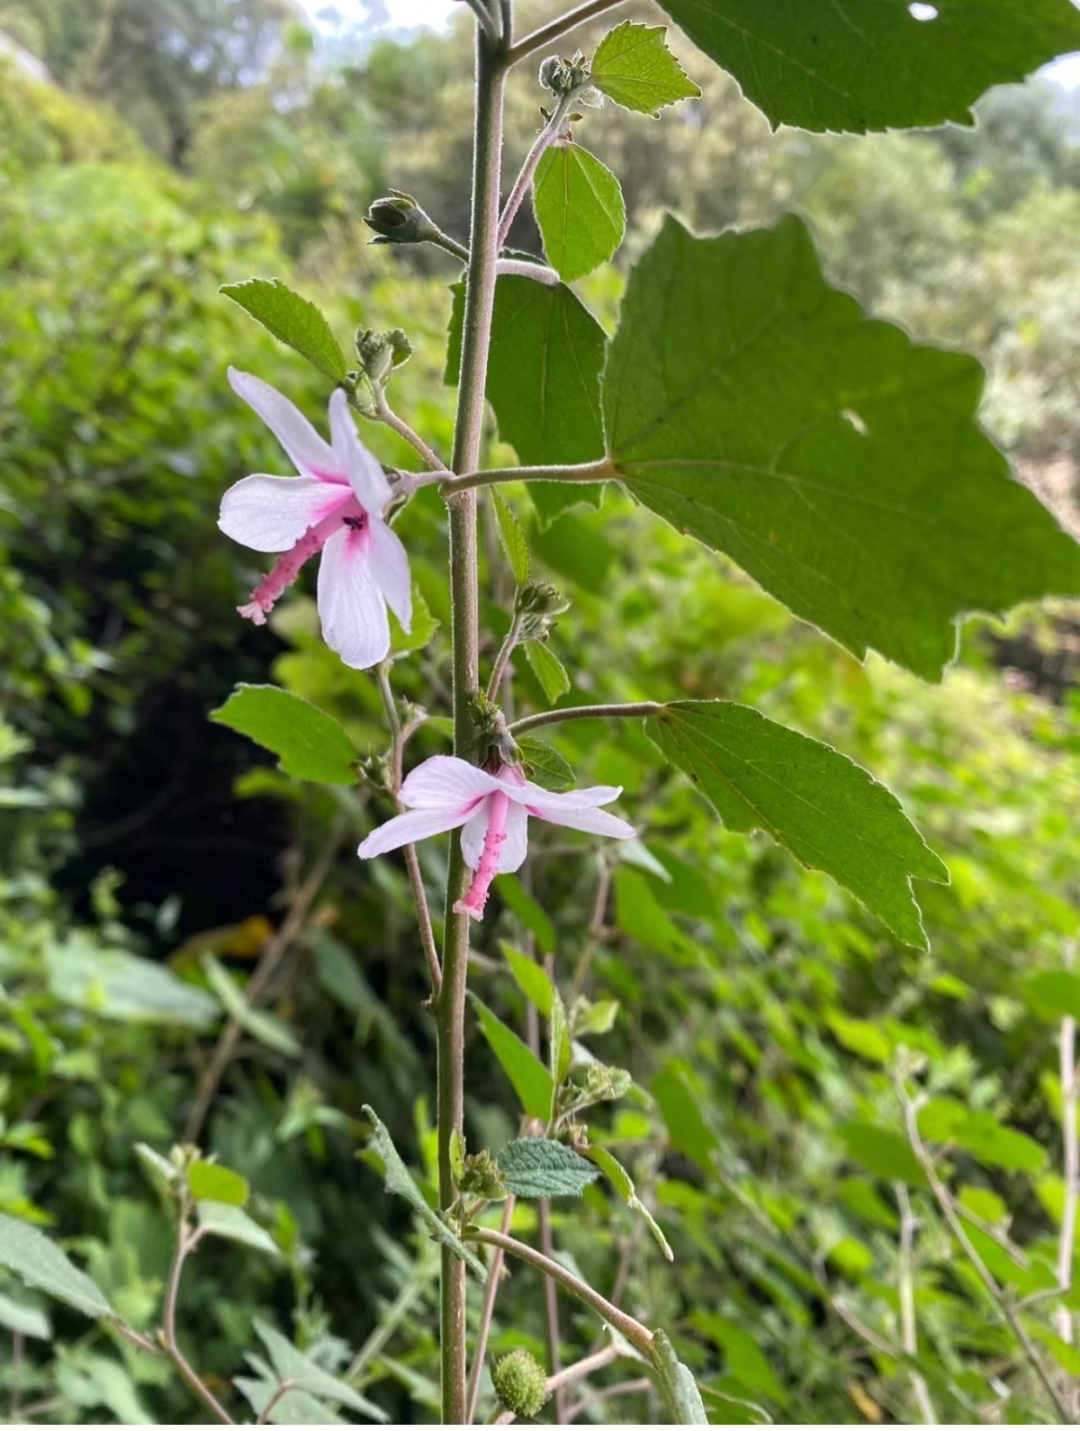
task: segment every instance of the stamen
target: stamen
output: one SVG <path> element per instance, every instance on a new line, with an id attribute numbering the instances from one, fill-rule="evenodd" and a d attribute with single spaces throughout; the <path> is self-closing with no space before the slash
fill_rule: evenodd
<path id="1" fill-rule="evenodd" d="M 250 602 L 236 609 L 240 615 L 261 626 L 279 598 L 297 579 L 304 563 L 320 551 L 329 537 L 344 524 L 354 532 L 362 532 L 367 527 L 367 515 L 351 495 L 343 505 L 348 513 L 343 515 L 342 506 L 308 529 L 290 550 L 280 555 L 271 570 L 252 591 Z"/>
<path id="2" fill-rule="evenodd" d="M 478 867 L 465 897 L 453 906 L 454 912 L 467 914 L 476 919 L 482 918 L 492 880 L 497 873 L 501 848 L 506 839 L 506 826 L 510 802 L 508 797 L 503 791 L 496 791 L 487 797 L 488 823 L 482 852 Z"/>

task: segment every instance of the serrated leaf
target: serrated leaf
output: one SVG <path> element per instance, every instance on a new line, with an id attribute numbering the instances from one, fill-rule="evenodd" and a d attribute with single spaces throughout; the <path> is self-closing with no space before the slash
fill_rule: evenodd
<path id="1" fill-rule="evenodd" d="M 677 528 L 726 553 L 790 609 L 862 657 L 870 646 L 928 679 L 937 679 L 956 651 L 956 622 L 970 612 L 1002 612 L 1021 600 L 1080 592 L 1080 550 L 1029 490 L 1011 479 L 1006 460 L 977 425 L 984 372 L 970 356 L 914 345 L 899 327 L 866 319 L 854 299 L 825 283 L 806 226 L 790 217 L 769 229 L 698 240 L 671 217 L 630 278 L 603 385 L 606 423 L 613 460 L 631 493 Z"/>
<path id="2" fill-rule="evenodd" d="M 218 994 L 227 1013 L 252 1037 L 269 1048 L 288 1057 L 298 1057 L 302 1052 L 301 1046 L 283 1023 L 272 1015 L 252 1009 L 231 976 L 213 955 L 206 953 L 200 958 L 200 963 L 214 992 Z"/>
<path id="3" fill-rule="evenodd" d="M 243 308 L 281 342 L 292 348 L 335 383 L 342 381 L 348 373 L 347 361 L 324 316 L 314 304 L 296 293 L 278 279 L 254 279 L 222 286 L 220 291 Z"/>
<path id="4" fill-rule="evenodd" d="M 528 582 L 531 568 L 531 560 L 524 532 L 508 502 L 500 495 L 497 489 L 492 487 L 490 493 L 501 545 L 519 588 Z"/>
<path id="5" fill-rule="evenodd" d="M 599 1175 L 599 1170 L 588 1161 L 562 1143 L 541 1139 L 522 1139 L 509 1142 L 498 1155 L 497 1161 L 508 1191 L 517 1196 L 542 1198 L 561 1196 L 579 1196 Z"/>
<path id="6" fill-rule="evenodd" d="M 663 8 L 701 49 L 737 79 L 745 94 L 763 110 L 773 125 L 786 124 L 811 130 L 856 132 L 971 122 L 970 105 L 991 86 L 1020 80 L 1056 56 L 1080 49 L 1080 15 L 1068 0 L 978 0 L 913 7 L 905 0 L 663 0 Z"/>
<path id="7" fill-rule="evenodd" d="M 606 1149 L 590 1145 L 585 1150 L 585 1155 L 600 1168 L 627 1207 L 641 1215 L 653 1237 L 657 1242 L 666 1260 L 674 1262 L 674 1254 L 665 1235 L 649 1211 L 637 1196 L 634 1182 L 622 1164 Z"/>
<path id="8" fill-rule="evenodd" d="M 659 1329 L 653 1332 L 652 1345 L 652 1355 L 660 1386 L 674 1419 L 672 1424 L 709 1425 L 708 1420 L 697 1384 L 691 1372 L 678 1358 L 666 1333 Z"/>
<path id="9" fill-rule="evenodd" d="M 525 644 L 522 649 L 549 702 L 554 703 L 570 690 L 570 681 L 565 669 L 546 643 L 538 641 L 532 641 Z"/>
<path id="10" fill-rule="evenodd" d="M 271 1234 L 239 1207 L 215 1200 L 197 1201 L 196 1206 L 199 1227 L 207 1233 L 241 1244 L 274 1257 L 280 1256 L 280 1251 Z"/>
<path id="11" fill-rule="evenodd" d="M 357 753 L 350 737 L 336 720 L 307 701 L 278 687 L 241 683 L 223 706 L 212 712 L 210 718 L 243 734 L 279 756 L 281 770 L 297 778 L 331 784 L 351 785 L 356 783 Z"/>
<path id="12" fill-rule="evenodd" d="M 474 996 L 473 1000 L 484 1035 L 511 1082 L 525 1112 L 530 1116 L 546 1122 L 550 1114 L 554 1085 L 549 1071 L 524 1042 L 481 1001 Z"/>
<path id="13" fill-rule="evenodd" d="M 526 736 L 519 739 L 517 745 L 529 770 L 530 778 L 537 784 L 552 792 L 563 792 L 575 786 L 574 770 L 558 751 L 548 743 L 535 738 Z"/>
<path id="14" fill-rule="evenodd" d="M 624 108 L 658 117 L 660 108 L 683 99 L 700 96 L 701 91 L 686 75 L 678 61 L 665 46 L 666 28 L 648 26 L 627 20 L 608 33 L 597 48 L 590 67 L 590 79 L 595 88 Z"/>
<path id="15" fill-rule="evenodd" d="M 586 276 L 611 258 L 623 240 L 626 223 L 625 205 L 618 179 L 595 156 L 570 141 L 548 147 L 537 167 L 533 185 L 533 204 L 548 261 L 566 283 Z"/>
<path id="16" fill-rule="evenodd" d="M 199 1159 L 190 1165 L 187 1172 L 188 1187 L 195 1200 L 206 1200 L 241 1207 L 246 1205 L 249 1194 L 249 1185 L 245 1178 L 229 1169 L 215 1163 Z"/>
<path id="17" fill-rule="evenodd" d="M 600 405 L 600 376 L 607 345 L 605 334 L 594 317 L 566 285 L 550 286 L 526 277 L 507 276 L 497 279 L 487 379 L 487 396 L 497 417 L 501 437 L 515 449 L 521 463 L 529 465 L 572 464 L 596 460 L 604 455 L 604 444 Z M 530 493 L 545 526 L 578 501 L 600 504 L 599 484 L 540 482 L 531 484 Z M 458 383 L 465 288 L 455 285 L 447 355 L 446 382 Z"/>
<path id="18" fill-rule="evenodd" d="M 730 829 L 745 831 L 764 829 L 809 868 L 824 870 L 851 891 L 904 942 L 915 947 L 928 948 L 910 881 L 915 877 L 948 883 L 948 871 L 907 819 L 896 797 L 853 762 L 831 748 L 769 720 L 753 709 L 725 702 L 679 702 L 666 706 L 645 727 L 660 749 L 698 784 Z"/>
<path id="19" fill-rule="evenodd" d="M 374 1128 L 372 1143 L 385 1168 L 385 1185 L 388 1192 L 404 1198 L 412 1207 L 435 1240 L 448 1247 L 472 1270 L 482 1284 L 486 1284 L 487 1272 L 482 1262 L 450 1229 L 439 1214 L 430 1206 L 397 1151 L 387 1129 L 371 1108 L 365 1104 L 362 1110 L 372 1123 Z"/>
<path id="20" fill-rule="evenodd" d="M 381 1422 L 388 1420 L 387 1414 L 373 1402 L 361 1395 L 345 1382 L 327 1372 L 297 1349 L 285 1336 L 260 1318 L 255 1317 L 254 1327 L 268 1354 L 281 1383 L 290 1383 L 298 1389 L 326 1401 L 339 1402 L 369 1419 Z"/>
<path id="21" fill-rule="evenodd" d="M 14 1273 L 29 1287 L 38 1289 L 93 1319 L 113 1317 L 115 1313 L 104 1295 L 91 1278 L 74 1266 L 63 1252 L 40 1230 L 28 1223 L 0 1213 L 0 1266 Z"/>
<path id="22" fill-rule="evenodd" d="M 537 1008 L 545 1018 L 550 1018 L 553 990 L 551 982 L 543 966 L 535 960 L 519 952 L 503 941 L 501 947 L 515 981 L 523 993 Z"/>

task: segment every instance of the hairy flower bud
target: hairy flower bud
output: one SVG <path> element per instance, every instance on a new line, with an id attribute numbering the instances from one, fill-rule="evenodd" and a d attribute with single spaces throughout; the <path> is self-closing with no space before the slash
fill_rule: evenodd
<path id="1" fill-rule="evenodd" d="M 492 1377 L 496 1392 L 506 1408 L 519 1417 L 531 1418 L 537 1415 L 544 1405 L 548 1397 L 546 1384 L 547 1378 L 544 1368 L 532 1354 L 520 1348 L 499 1359 L 493 1370 Z"/>
<path id="2" fill-rule="evenodd" d="M 374 387 L 384 388 L 394 369 L 408 360 L 412 353 L 412 345 L 401 328 L 382 333 L 360 327 L 355 334 L 355 346 L 363 372 Z"/>
<path id="3" fill-rule="evenodd" d="M 484 1150 L 474 1155 L 467 1155 L 464 1159 L 463 1169 L 458 1181 L 459 1190 L 492 1201 L 502 1201 L 507 1195 L 507 1189 L 498 1165 L 489 1150 Z"/>
<path id="4" fill-rule="evenodd" d="M 521 624 L 521 640 L 533 640 L 543 638 L 549 629 L 554 618 L 569 609 L 570 602 L 548 582 L 527 582 L 518 592 L 515 610 Z"/>
<path id="5" fill-rule="evenodd" d="M 373 203 L 365 217 L 365 221 L 376 233 L 377 237 L 372 240 L 372 244 L 402 244 L 428 242 L 440 232 L 437 227 L 412 196 L 392 188 L 389 195 L 378 199 Z"/>

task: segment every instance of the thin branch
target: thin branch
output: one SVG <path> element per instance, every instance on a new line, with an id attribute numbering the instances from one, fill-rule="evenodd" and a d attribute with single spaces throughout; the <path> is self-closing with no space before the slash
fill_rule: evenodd
<path id="1" fill-rule="evenodd" d="M 655 715 L 664 709 L 662 703 L 648 702 L 572 707 L 547 711 L 525 717 L 513 723 L 509 728 L 510 733 L 515 736 L 545 725 L 559 723 L 570 720 L 647 717 Z"/>
<path id="2" fill-rule="evenodd" d="M 341 825 L 335 825 L 307 877 L 294 896 L 285 919 L 277 932 L 268 942 L 243 992 L 243 998 L 250 1009 L 256 1005 L 305 922 L 324 881 L 343 837 Z M 181 1141 L 190 1145 L 197 1142 L 221 1080 L 236 1052 L 242 1033 L 242 1025 L 231 1017 L 223 1029 L 199 1084 L 195 1100 Z"/>
<path id="3" fill-rule="evenodd" d="M 231 1425 L 236 1424 L 184 1356 L 176 1340 L 176 1316 L 181 1276 L 187 1256 L 195 1249 L 200 1239 L 200 1233 L 191 1231 L 188 1224 L 189 1205 L 185 1197 L 181 1204 L 176 1248 L 168 1276 L 164 1307 L 161 1337 L 162 1347 L 188 1386 L 219 1423 Z"/>
<path id="4" fill-rule="evenodd" d="M 559 274 L 552 268 L 544 264 L 505 258 L 499 258 L 496 267 L 497 276 L 518 276 L 528 278 L 553 287 L 558 286 L 561 282 Z"/>
<path id="5" fill-rule="evenodd" d="M 896 1182 L 894 1188 L 901 1217 L 898 1274 L 903 1349 L 908 1358 L 917 1358 L 918 1350 L 914 1279 L 914 1240 L 918 1224 L 913 1214 L 907 1188 L 903 1182 Z M 924 1377 L 912 1366 L 910 1373 L 912 1387 L 924 1424 L 938 1425 L 938 1418 Z"/>
<path id="6" fill-rule="evenodd" d="M 498 240 L 500 249 L 505 246 L 512 224 L 527 193 L 538 165 L 545 152 L 562 134 L 568 114 L 574 102 L 574 95 L 572 91 L 561 95 L 551 115 L 530 149 L 505 204 L 499 221 Z"/>
<path id="7" fill-rule="evenodd" d="M 378 413 L 378 420 L 390 428 L 415 449 L 433 471 L 443 473 L 448 470 L 446 465 L 412 428 L 391 409 L 381 388 L 375 387 L 374 392 L 376 406 Z"/>
<path id="8" fill-rule="evenodd" d="M 483 0 L 465 0 L 469 7 L 474 13 L 481 29 L 492 43 L 498 43 L 500 37 L 498 28 L 493 16 L 488 10 Z"/>
<path id="9" fill-rule="evenodd" d="M 508 67 L 515 65 L 538 49 L 554 44 L 573 29 L 622 3 L 622 0 L 588 0 L 588 2 L 539 28 L 511 47 L 505 56 Z"/>
<path id="10" fill-rule="evenodd" d="M 442 483 L 441 491 L 445 498 L 480 487 L 510 482 L 527 481 L 593 482 L 619 479 L 620 474 L 609 457 L 605 457 L 594 462 L 561 466 L 536 466 L 494 469 L 466 473 Z M 426 482 L 418 480 L 417 485 L 424 485 L 437 479 L 430 476 Z"/>
<path id="11" fill-rule="evenodd" d="M 496 1249 L 488 1270 L 488 1277 L 474 1351 L 467 1391 L 467 1407 L 466 1424 L 471 1426 L 474 1422 L 487 1347 L 496 1301 L 501 1284 L 505 1252 L 501 1249 Z M 501 1230 L 502 1235 L 508 1234 L 517 1198 L 511 1194 L 504 1203 Z"/>
<path id="12" fill-rule="evenodd" d="M 895 1085 L 902 1109 L 909 1143 L 928 1181 L 934 1197 L 955 1238 L 964 1251 L 981 1281 L 1022 1348 L 1028 1361 L 1046 1392 L 1063 1424 L 1070 1424 L 1072 1418 L 1018 1314 L 971 1241 L 957 1212 L 951 1194 L 939 1177 L 934 1160 L 924 1145 L 917 1123 L 917 1107 L 909 1096 L 903 1080 L 898 1078 Z"/>
<path id="13" fill-rule="evenodd" d="M 442 983 L 442 971 L 429 908 L 415 846 L 408 843 L 404 848 L 404 857 L 415 904 L 420 936 L 429 972 L 434 997 L 438 998 Z M 377 669 L 377 679 L 391 734 L 391 771 L 392 789 L 399 812 L 404 808 L 396 798 L 402 782 L 402 767 L 404 738 L 396 704 L 390 684 L 387 662 L 383 662 Z"/>
<path id="14" fill-rule="evenodd" d="M 521 631 L 523 616 L 519 613 L 514 616 L 510 627 L 495 658 L 487 690 L 487 697 L 489 701 L 497 700 L 499 690 L 509 660 L 517 644 Z"/>
<path id="15" fill-rule="evenodd" d="M 469 260 L 469 252 L 468 248 L 441 230 L 436 230 L 434 234 L 429 234 L 426 241 L 442 249 L 461 261 L 467 264 Z"/>
<path id="16" fill-rule="evenodd" d="M 500 1249 L 531 1266 L 589 1307 L 618 1331 L 645 1356 L 652 1360 L 653 1352 L 653 1337 L 648 1328 L 618 1308 L 564 1267 L 535 1249 L 513 1238 L 489 1229 L 474 1227 L 465 1230 L 466 1239 Z"/>

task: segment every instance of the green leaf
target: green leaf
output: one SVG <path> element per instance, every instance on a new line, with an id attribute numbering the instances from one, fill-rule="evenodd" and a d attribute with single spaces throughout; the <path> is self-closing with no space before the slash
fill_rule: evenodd
<path id="1" fill-rule="evenodd" d="M 777 125 L 786 124 L 811 130 L 854 132 L 972 122 L 969 106 L 991 86 L 1020 80 L 1059 54 L 1080 49 L 1080 16 L 1068 0 L 965 0 L 962 5 L 943 0 L 919 13 L 904 0 L 663 0 L 664 9 L 702 50 L 737 79 L 745 94 Z"/>
<path id="2" fill-rule="evenodd" d="M 538 641 L 532 641 L 525 644 L 523 648 L 525 655 L 549 702 L 554 703 L 570 690 L 570 681 L 565 669 L 546 643 Z"/>
<path id="3" fill-rule="evenodd" d="M 659 1105 L 672 1145 L 707 1171 L 711 1168 L 712 1155 L 719 1147 L 719 1140 L 704 1121 L 696 1098 L 682 1074 L 675 1068 L 667 1068 L 652 1081 L 652 1093 Z"/>
<path id="4" fill-rule="evenodd" d="M 548 954 L 555 952 L 557 942 L 556 931 L 550 919 L 536 900 L 530 895 L 516 875 L 505 874 L 495 878 L 493 887 L 506 905 L 522 922 L 526 928 L 536 939 L 541 952 Z"/>
<path id="5" fill-rule="evenodd" d="M 249 1194 L 249 1185 L 245 1178 L 229 1169 L 208 1161 L 198 1160 L 189 1165 L 187 1176 L 190 1192 L 195 1199 L 213 1201 L 237 1207 L 245 1207 Z"/>
<path id="6" fill-rule="evenodd" d="M 649 1211 L 637 1196 L 634 1182 L 622 1164 L 606 1149 L 591 1145 L 585 1149 L 585 1154 L 603 1172 L 627 1207 L 641 1215 L 667 1261 L 674 1261 L 674 1254 L 665 1235 Z"/>
<path id="7" fill-rule="evenodd" d="M 496 488 L 491 487 L 490 495 L 501 545 L 519 588 L 528 582 L 531 568 L 531 560 L 524 532 L 512 509 Z"/>
<path id="8" fill-rule="evenodd" d="M 663 1331 L 659 1329 L 653 1332 L 652 1347 L 653 1360 L 664 1396 L 674 1417 L 673 1424 L 709 1425 L 708 1420 L 696 1382 L 691 1372 L 677 1357 L 669 1339 Z"/>
<path id="9" fill-rule="evenodd" d="M 358 1393 L 345 1382 L 330 1374 L 294 1347 L 288 1339 L 257 1316 L 254 1321 L 255 1330 L 266 1349 L 280 1383 L 290 1383 L 298 1389 L 327 1401 L 339 1402 L 369 1419 L 381 1422 L 389 1420 L 387 1414 L 378 1406 Z"/>
<path id="10" fill-rule="evenodd" d="M 558 989 L 553 984 L 551 994 L 551 1002 L 549 1040 L 549 1069 L 555 1089 L 562 1084 L 570 1072 L 573 1056 L 569 1025 L 564 1004 Z"/>
<path id="11" fill-rule="evenodd" d="M 921 1186 L 926 1182 L 925 1176 L 907 1141 L 892 1131 L 863 1123 L 849 1122 L 840 1126 L 837 1131 L 845 1145 L 848 1156 L 875 1177 Z"/>
<path id="12" fill-rule="evenodd" d="M 93 1319 L 114 1317 L 115 1313 L 102 1292 L 92 1280 L 73 1265 L 62 1251 L 43 1233 L 29 1223 L 0 1213 L 0 1266 L 14 1273 L 29 1287 L 36 1288 Z"/>
<path id="13" fill-rule="evenodd" d="M 327 1406 L 309 1394 L 296 1389 L 280 1394 L 280 1383 L 273 1377 L 265 1376 L 258 1379 L 246 1377 L 234 1377 L 234 1385 L 248 1401 L 257 1417 L 268 1420 L 270 1424 L 287 1426 L 348 1424 L 344 1418 L 331 1411 Z"/>
<path id="14" fill-rule="evenodd" d="M 224 705 L 211 713 L 211 719 L 244 734 L 280 757 L 280 769 L 297 778 L 324 783 L 350 785 L 356 782 L 357 753 L 350 737 L 335 719 L 299 697 L 274 686 L 240 684 Z"/>
<path id="15" fill-rule="evenodd" d="M 1032 976 L 1022 987 L 1024 995 L 1037 1013 L 1054 1017 L 1068 1016 L 1080 1021 L 1080 975 L 1066 970 L 1047 970 Z"/>
<path id="16" fill-rule="evenodd" d="M 275 1257 L 280 1256 L 280 1250 L 270 1233 L 239 1207 L 215 1200 L 207 1200 L 196 1203 L 199 1227 L 209 1234 L 241 1244 Z"/>
<path id="17" fill-rule="evenodd" d="M 583 277 L 611 258 L 622 241 L 626 224 L 625 206 L 619 181 L 595 156 L 570 141 L 548 147 L 537 167 L 533 188 L 534 209 L 549 263 L 566 283 Z"/>
<path id="18" fill-rule="evenodd" d="M 289 1057 L 299 1057 L 303 1050 L 296 1039 L 280 1020 L 269 1014 L 257 1011 L 248 1004 L 231 976 L 213 955 L 204 952 L 200 962 L 210 984 L 219 997 L 228 1014 L 252 1037 L 274 1051 Z"/>
<path id="19" fill-rule="evenodd" d="M 474 1273 L 482 1284 L 486 1284 L 487 1272 L 482 1262 L 450 1229 L 439 1214 L 430 1206 L 397 1151 L 387 1129 L 371 1108 L 365 1104 L 362 1110 L 372 1123 L 374 1128 L 372 1143 L 385 1168 L 385 1185 L 388 1192 L 404 1198 L 413 1208 L 436 1241 L 450 1248 Z"/>
<path id="20" fill-rule="evenodd" d="M 918 1114 L 918 1127 L 923 1137 L 936 1143 L 950 1143 L 964 1149 L 985 1165 L 999 1167 L 1007 1171 L 1023 1171 L 1033 1174 L 1040 1172 L 1046 1164 L 1046 1152 L 1037 1142 L 1022 1132 L 1004 1125 L 991 1112 L 984 1110 L 973 1111 L 956 1099 L 938 1096 L 921 1107 Z"/>
<path id="21" fill-rule="evenodd" d="M 524 1042 L 481 1001 L 474 997 L 473 999 L 484 1035 L 511 1082 L 525 1112 L 530 1116 L 546 1122 L 550 1114 L 554 1087 L 551 1074 Z"/>
<path id="22" fill-rule="evenodd" d="M 566 285 L 551 286 L 519 275 L 497 279 L 486 392 L 497 418 L 501 437 L 515 449 L 521 463 L 529 465 L 572 464 L 597 460 L 605 454 L 600 405 L 600 376 L 607 345 L 605 334 L 594 317 Z M 530 485 L 530 494 L 545 525 L 569 507 L 583 500 L 599 505 L 599 484 L 543 482 Z M 456 284 L 449 334 L 446 381 L 456 385 L 460 368 L 464 288 Z"/>
<path id="23" fill-rule="evenodd" d="M 580 1196 L 586 1187 L 599 1176 L 599 1170 L 588 1161 L 560 1142 L 541 1139 L 521 1139 L 510 1142 L 498 1153 L 497 1162 L 509 1192 L 520 1197 Z"/>
<path id="24" fill-rule="evenodd" d="M 537 1008 L 545 1018 L 550 1018 L 552 1005 L 553 990 L 551 982 L 543 966 L 535 960 L 517 951 L 503 941 L 501 947 L 515 981 L 522 992 Z"/>
<path id="25" fill-rule="evenodd" d="M 44 958 L 50 991 L 60 1002 L 103 1018 L 135 1023 L 159 1024 L 202 1029 L 214 1024 L 221 1015 L 215 1000 L 206 991 L 183 982 L 167 966 L 118 950 L 106 950 L 74 935 L 65 944 L 47 948 Z"/>
<path id="26" fill-rule="evenodd" d="M 851 891 L 904 942 L 915 947 L 928 948 L 910 882 L 913 877 L 947 883 L 949 873 L 908 820 L 896 798 L 865 771 L 832 748 L 770 721 L 753 709 L 725 702 L 676 702 L 646 723 L 647 731 L 667 757 L 690 775 L 732 830 L 764 829 L 809 868 L 824 870 Z"/>
<path id="27" fill-rule="evenodd" d="M 604 402 L 610 450 L 630 492 L 675 527 L 726 553 L 797 615 L 819 627 L 861 658 L 870 646 L 928 679 L 937 679 L 956 651 L 956 622 L 969 612 L 1000 612 L 1025 599 L 1080 592 L 1080 550 L 1029 490 L 1011 479 L 1006 461 L 976 423 L 984 373 L 974 358 L 913 343 L 898 327 L 866 319 L 854 299 L 826 284 L 805 225 L 790 216 L 771 229 L 698 240 L 670 218 L 630 279 L 605 377 Z"/>
<path id="28" fill-rule="evenodd" d="M 597 48 L 590 67 L 590 80 L 594 87 L 624 108 L 658 117 L 660 108 L 683 99 L 700 96 L 701 91 L 685 74 L 681 66 L 665 45 L 666 28 L 648 26 L 627 20 L 608 33 Z"/>
<path id="29" fill-rule="evenodd" d="M 869 1021 L 850 1019 L 835 1010 L 826 1015 L 826 1022 L 840 1044 L 852 1052 L 879 1064 L 888 1064 L 892 1054 L 892 1043 L 877 1026 Z"/>
<path id="30" fill-rule="evenodd" d="M 294 292 L 279 280 L 257 278 L 222 286 L 220 291 L 242 307 L 280 341 L 295 350 L 335 383 L 340 382 L 347 376 L 348 368 L 345 358 L 324 316 L 314 304 Z"/>
<path id="31" fill-rule="evenodd" d="M 695 1329 L 721 1349 L 729 1373 L 751 1391 L 766 1395 L 782 1406 L 786 1400 L 784 1390 L 764 1355 L 748 1331 L 731 1320 L 716 1313 L 697 1311 L 690 1314 L 690 1320 Z"/>
<path id="32" fill-rule="evenodd" d="M 9 1331 L 40 1340 L 50 1340 L 52 1335 L 51 1327 L 47 1316 L 39 1308 L 16 1300 L 4 1293 L 0 1293 L 0 1325 Z"/>
<path id="33" fill-rule="evenodd" d="M 404 631 L 393 612 L 388 610 L 391 634 L 390 655 L 392 659 L 411 654 L 427 647 L 441 623 L 435 618 L 418 586 L 414 582 L 412 590 L 412 618 L 409 633 Z M 355 764 L 356 756 L 353 752 L 352 759 Z M 356 779 L 353 773 L 349 781 Z M 347 783 L 340 780 L 334 783 Z"/>
<path id="34" fill-rule="evenodd" d="M 530 778 L 545 789 L 556 792 L 563 792 L 575 786 L 575 776 L 572 768 L 557 750 L 549 744 L 536 738 L 526 736 L 517 741 L 518 747 L 529 770 Z"/>

